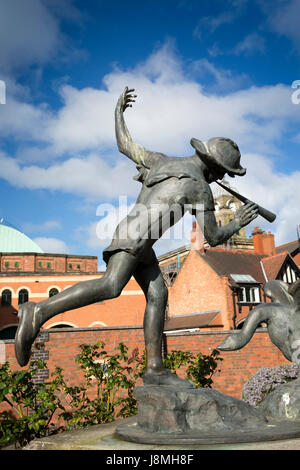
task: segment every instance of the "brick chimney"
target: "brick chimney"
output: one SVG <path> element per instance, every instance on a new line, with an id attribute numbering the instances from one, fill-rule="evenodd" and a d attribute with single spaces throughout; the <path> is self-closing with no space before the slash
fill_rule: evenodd
<path id="1" fill-rule="evenodd" d="M 258 254 L 262 254 L 266 255 L 271 256 L 276 254 L 275 245 L 275 241 L 274 236 L 270 231 L 266 234 L 263 230 L 256 226 L 252 232 L 253 239 L 254 253 Z"/>
<path id="2" fill-rule="evenodd" d="M 269 230 L 267 234 L 264 234 L 263 242 L 264 248 L 264 253 L 270 256 L 275 255 L 276 253 L 274 236 Z"/>
<path id="3" fill-rule="evenodd" d="M 255 227 L 253 231 L 252 232 L 253 242 L 254 252 L 257 254 L 263 254 L 263 234 L 264 232 L 259 227 Z"/>
<path id="4" fill-rule="evenodd" d="M 199 224 L 195 221 L 193 221 L 192 230 L 190 234 L 191 248 L 191 250 L 197 250 L 201 252 L 204 252 L 204 238 L 202 232 L 199 227 Z"/>

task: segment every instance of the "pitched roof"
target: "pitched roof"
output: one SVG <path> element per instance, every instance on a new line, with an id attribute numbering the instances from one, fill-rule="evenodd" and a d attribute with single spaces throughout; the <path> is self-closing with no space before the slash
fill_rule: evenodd
<path id="1" fill-rule="evenodd" d="M 259 283 L 265 284 L 264 274 L 261 267 L 260 262 L 265 256 L 260 254 L 248 253 L 244 251 L 234 250 L 209 249 L 203 253 L 198 252 L 199 256 L 220 276 L 229 276 L 232 274 L 246 274 L 251 276 Z"/>
<path id="2" fill-rule="evenodd" d="M 281 253 L 279 253 L 275 255 L 264 258 L 262 261 L 267 278 L 270 280 L 276 279 L 282 266 L 284 263 L 287 257 L 291 260 L 289 261 L 294 264 L 293 258 L 292 258 L 287 250 L 286 250 Z"/>
<path id="3" fill-rule="evenodd" d="M 217 325 L 212 324 L 213 320 L 220 314 L 220 310 L 214 310 L 216 311 L 203 312 L 187 314 L 169 317 L 165 322 L 164 331 L 179 330 L 184 329 L 199 328 L 203 328 L 209 326 L 222 326 L 220 323 Z"/>
<path id="4" fill-rule="evenodd" d="M 299 244 L 299 240 L 291 242 L 276 247 L 276 251 L 277 253 L 281 253 L 284 251 L 288 251 L 292 256 L 293 254 L 293 253 L 298 251 L 300 249 Z"/>

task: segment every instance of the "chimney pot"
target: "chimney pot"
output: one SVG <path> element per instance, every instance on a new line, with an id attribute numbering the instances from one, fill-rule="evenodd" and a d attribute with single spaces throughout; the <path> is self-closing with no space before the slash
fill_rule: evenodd
<path id="1" fill-rule="evenodd" d="M 197 250 L 203 252 L 204 250 L 204 238 L 202 232 L 199 227 L 198 223 L 195 221 L 193 221 L 192 231 L 191 231 L 190 235 L 191 249 Z"/>

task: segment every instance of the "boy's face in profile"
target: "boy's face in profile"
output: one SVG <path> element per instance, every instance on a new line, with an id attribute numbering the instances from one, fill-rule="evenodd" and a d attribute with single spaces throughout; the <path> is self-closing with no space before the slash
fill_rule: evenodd
<path id="1" fill-rule="evenodd" d="M 207 168 L 207 170 L 205 173 L 205 177 L 208 183 L 211 183 L 217 180 L 222 180 L 226 173 L 226 171 L 218 168 Z"/>

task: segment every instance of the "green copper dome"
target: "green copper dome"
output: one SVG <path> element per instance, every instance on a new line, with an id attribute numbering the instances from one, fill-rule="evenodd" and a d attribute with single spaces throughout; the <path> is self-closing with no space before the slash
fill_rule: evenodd
<path id="1" fill-rule="evenodd" d="M 0 222 L 0 253 L 43 253 L 43 250 L 32 240 L 23 233 L 16 229 L 10 226 L 4 224 Z"/>

